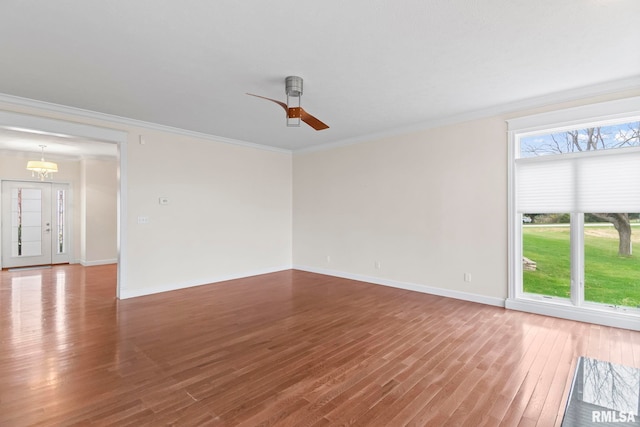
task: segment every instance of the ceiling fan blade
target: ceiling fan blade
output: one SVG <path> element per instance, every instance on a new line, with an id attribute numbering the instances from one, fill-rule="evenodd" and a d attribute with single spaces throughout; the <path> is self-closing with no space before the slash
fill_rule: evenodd
<path id="1" fill-rule="evenodd" d="M 306 112 L 303 108 L 299 107 L 294 107 L 288 108 L 286 103 L 271 98 L 249 93 L 245 94 L 255 97 L 264 99 L 275 103 L 279 105 L 284 109 L 287 114 L 289 118 L 300 118 L 304 122 L 310 126 L 317 131 L 322 130 L 329 128 L 329 126 L 310 114 Z"/>
<path id="2" fill-rule="evenodd" d="M 310 114 L 305 111 L 304 109 L 300 108 L 300 114 L 301 120 L 310 126 L 317 131 L 322 130 L 329 128 L 329 126 Z"/>
<path id="3" fill-rule="evenodd" d="M 283 102 L 273 99 L 262 96 L 249 93 L 245 93 L 248 95 L 267 100 L 275 103 L 279 105 L 286 111 L 287 111 L 287 105 Z"/>

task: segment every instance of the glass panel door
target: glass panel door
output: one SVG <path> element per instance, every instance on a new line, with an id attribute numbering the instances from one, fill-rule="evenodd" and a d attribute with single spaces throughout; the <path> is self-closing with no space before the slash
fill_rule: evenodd
<path id="1" fill-rule="evenodd" d="M 2 181 L 2 267 L 5 268 L 52 264 L 69 262 L 68 240 L 68 200 L 68 185 L 36 182 Z"/>
<path id="2" fill-rule="evenodd" d="M 47 264 L 51 264 L 51 220 L 50 203 L 51 183 L 3 181 L 2 186 L 3 201 L 2 206 L 2 266 L 6 268 Z"/>
<path id="3" fill-rule="evenodd" d="M 20 256 L 42 256 L 42 189 L 14 188 L 11 191 L 11 255 L 15 257 Z"/>

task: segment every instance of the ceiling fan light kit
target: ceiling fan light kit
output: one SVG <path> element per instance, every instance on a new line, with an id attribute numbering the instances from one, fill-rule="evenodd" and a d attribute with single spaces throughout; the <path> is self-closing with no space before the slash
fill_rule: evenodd
<path id="1" fill-rule="evenodd" d="M 289 76 L 285 78 L 285 91 L 287 98 L 286 103 L 273 99 L 249 93 L 246 94 L 249 95 L 271 101 L 281 106 L 286 111 L 286 125 L 289 127 L 299 127 L 301 121 L 313 128 L 317 131 L 329 128 L 329 126 L 305 111 L 301 106 L 301 98 L 303 91 L 303 79 L 298 76 Z"/>

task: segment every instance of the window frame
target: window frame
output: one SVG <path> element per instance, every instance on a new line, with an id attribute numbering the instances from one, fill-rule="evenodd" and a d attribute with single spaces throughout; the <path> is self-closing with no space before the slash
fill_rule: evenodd
<path id="1" fill-rule="evenodd" d="M 618 100 L 559 110 L 507 120 L 508 152 L 508 297 L 504 304 L 506 308 L 604 325 L 636 330 L 640 330 L 640 310 L 635 308 L 613 307 L 584 301 L 584 292 L 578 289 L 584 287 L 584 244 L 583 239 L 584 217 L 583 213 L 571 213 L 571 295 L 569 299 L 561 298 L 551 298 L 525 293 L 522 286 L 522 214 L 517 212 L 516 160 L 519 156 L 519 137 L 561 131 L 592 124 L 603 125 L 620 122 L 621 119 L 640 120 L 640 97 L 631 97 Z"/>

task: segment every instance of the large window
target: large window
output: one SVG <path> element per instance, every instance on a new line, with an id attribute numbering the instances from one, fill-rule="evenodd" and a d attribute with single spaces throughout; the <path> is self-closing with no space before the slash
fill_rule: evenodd
<path id="1" fill-rule="evenodd" d="M 617 316 L 640 316 L 640 152 L 640 97 L 621 104 L 609 103 L 618 110 L 614 116 L 589 116 L 591 109 L 576 109 L 568 112 L 582 117 L 563 122 L 553 122 L 554 114 L 535 117 L 530 121 L 535 126 L 521 126 L 528 121 L 510 123 L 511 165 L 512 174 L 510 183 L 511 245 L 510 301 L 517 309 L 525 301 L 562 308 L 556 313 L 578 313 L 574 318 L 589 320 L 590 312 L 597 312 L 602 319 L 608 313 Z"/>

